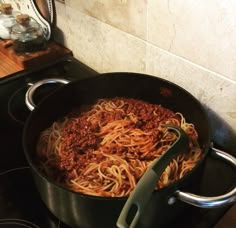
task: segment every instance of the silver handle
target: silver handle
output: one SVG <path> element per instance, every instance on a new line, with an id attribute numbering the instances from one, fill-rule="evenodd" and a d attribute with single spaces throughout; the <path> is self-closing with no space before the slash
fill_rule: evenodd
<path id="1" fill-rule="evenodd" d="M 67 84 L 71 81 L 65 79 L 55 78 L 51 78 L 47 79 L 44 79 L 37 82 L 31 85 L 27 91 L 25 95 L 25 101 L 26 105 L 29 109 L 31 112 L 36 106 L 33 100 L 33 96 L 37 88 L 38 88 L 43 85 L 48 84 L 54 84 L 56 83 Z"/>
<path id="2" fill-rule="evenodd" d="M 175 196 L 170 198 L 168 202 L 170 204 L 172 204 L 178 199 L 186 203 L 193 205 L 197 207 L 206 208 L 215 208 L 225 206 L 233 203 L 236 202 L 236 188 L 235 186 L 232 190 L 225 194 L 218 196 L 212 197 L 208 197 L 200 196 L 186 192 L 178 191 L 175 192 Z M 233 165 L 234 168 L 236 168 L 236 158 L 229 154 L 213 147 L 212 145 L 211 147 L 211 155 L 227 162 L 229 162 L 229 164 Z"/>

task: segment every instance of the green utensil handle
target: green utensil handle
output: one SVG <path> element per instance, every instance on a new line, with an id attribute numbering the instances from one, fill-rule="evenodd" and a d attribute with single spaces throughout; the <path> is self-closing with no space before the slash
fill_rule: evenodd
<path id="1" fill-rule="evenodd" d="M 144 174 L 137 184 L 134 190 L 133 190 L 125 204 L 117 221 L 117 227 L 120 228 L 128 228 L 126 227 L 134 228 L 138 221 L 140 216 L 151 198 L 153 192 L 163 172 L 172 160 L 178 155 L 184 152 L 188 151 L 188 146 L 189 146 L 187 134 L 180 128 L 172 125 L 167 125 L 168 130 L 174 131 L 178 134 L 178 138 L 174 144 L 160 157 L 154 160 L 153 162 Z M 129 218 L 130 221 L 128 225 L 128 216 L 133 218 Z M 132 214 L 131 210 L 135 210 Z"/>

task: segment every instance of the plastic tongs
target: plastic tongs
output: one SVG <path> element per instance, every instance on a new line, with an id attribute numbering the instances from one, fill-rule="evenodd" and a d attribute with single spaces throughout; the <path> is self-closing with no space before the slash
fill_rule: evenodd
<path id="1" fill-rule="evenodd" d="M 178 138 L 172 146 L 160 157 L 154 160 L 147 170 L 141 178 L 127 200 L 121 212 L 116 224 L 118 228 L 134 228 L 138 221 L 140 216 L 144 210 L 148 203 L 156 186 L 159 179 L 163 172 L 173 159 L 182 153 L 188 151 L 189 144 L 187 135 L 181 128 L 171 125 L 166 125 L 168 129 L 174 131 L 178 134 Z M 135 207 L 136 211 L 132 212 Z M 130 222 L 128 223 L 128 217 Z"/>

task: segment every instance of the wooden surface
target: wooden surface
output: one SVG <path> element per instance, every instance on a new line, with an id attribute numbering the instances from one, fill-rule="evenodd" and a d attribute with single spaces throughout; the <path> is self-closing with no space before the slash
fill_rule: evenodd
<path id="1" fill-rule="evenodd" d="M 16 72 L 22 71 L 23 69 L 24 68 L 18 65 L 13 61 L 7 57 L 2 53 L 0 51 L 0 78 L 2 78 L 12 74 Z"/>
<path id="2" fill-rule="evenodd" d="M 53 41 L 48 42 L 47 47 L 45 50 L 39 51 L 33 53 L 19 54 L 15 53 L 11 45 L 7 46 L 5 41 L 1 40 L 0 41 L 0 78 L 2 78 L 12 74 L 15 73 L 19 72 L 26 69 L 31 69 L 36 68 L 45 64 L 49 64 L 59 58 L 63 57 L 67 55 L 72 55 L 72 52 L 68 49 L 58 44 Z"/>

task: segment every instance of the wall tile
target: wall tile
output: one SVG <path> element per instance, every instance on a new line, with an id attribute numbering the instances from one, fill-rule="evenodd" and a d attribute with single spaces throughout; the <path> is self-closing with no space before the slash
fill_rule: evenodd
<path id="1" fill-rule="evenodd" d="M 147 4 L 147 0 L 91 0 L 87 1 L 81 0 L 66 0 L 66 5 L 72 8 L 80 11 L 103 22 L 134 35 L 140 38 L 145 39 L 146 35 L 146 22 Z"/>
<path id="2" fill-rule="evenodd" d="M 165 0 L 150 0 L 148 3 L 148 31 L 147 40 L 154 45 L 184 58 L 215 72 L 230 78 L 236 80 L 236 44 L 235 40 L 236 34 L 236 1 L 232 0 L 224 1 L 216 0 L 200 1 L 190 0 L 186 1 L 182 0 L 177 1 Z"/>
<path id="3" fill-rule="evenodd" d="M 76 58 L 77 58 L 86 64 L 99 72 L 120 71 L 145 71 L 145 49 L 146 45 L 144 41 L 104 23 L 102 23 L 96 19 L 80 12 L 67 6 L 66 9 L 69 31 L 70 32 L 66 35 L 70 37 L 70 42 L 69 47 L 73 52 Z"/>
<path id="4" fill-rule="evenodd" d="M 212 133 L 213 139 L 223 146 L 233 148 L 235 148 L 236 144 L 235 140 L 236 134 L 236 84 L 226 78 L 226 79 L 221 76 L 206 70 L 192 63 L 165 51 L 152 45 L 147 45 L 147 58 L 146 71 L 148 74 L 155 75 L 173 82 L 181 86 L 195 96 L 205 107 L 208 113 L 212 129 Z"/>

